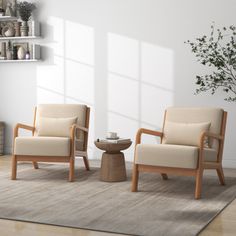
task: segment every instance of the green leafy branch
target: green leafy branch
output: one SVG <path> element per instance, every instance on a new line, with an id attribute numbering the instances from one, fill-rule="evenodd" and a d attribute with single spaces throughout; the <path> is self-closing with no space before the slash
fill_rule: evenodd
<path id="1" fill-rule="evenodd" d="M 201 92 L 205 92 L 210 91 L 213 95 L 219 88 L 229 95 L 224 99 L 227 101 L 236 101 L 236 26 L 223 27 L 220 31 L 220 29 L 215 30 L 215 26 L 211 24 L 211 30 L 210 37 L 204 36 L 197 38 L 195 42 L 188 40 L 184 43 L 190 44 L 191 50 L 197 58 L 197 61 L 203 65 L 208 67 L 212 67 L 212 74 L 206 75 L 196 75 L 196 83 L 198 87 L 195 94 L 199 94 Z"/>

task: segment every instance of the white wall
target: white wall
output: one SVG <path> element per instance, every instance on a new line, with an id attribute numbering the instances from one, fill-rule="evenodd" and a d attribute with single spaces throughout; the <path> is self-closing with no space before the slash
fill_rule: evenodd
<path id="1" fill-rule="evenodd" d="M 236 167 L 236 144 L 236 126 L 235 122 L 236 112 L 236 103 L 228 103 L 223 100 L 224 94 L 219 93 L 214 96 L 204 94 L 197 96 L 193 95 L 195 87 L 194 80 L 196 74 L 204 73 L 204 68 L 198 65 L 188 46 L 184 44 L 185 40 L 209 33 L 211 21 L 215 21 L 217 26 L 227 26 L 235 23 L 236 17 L 235 12 L 236 2 L 232 0 L 224 1 L 218 0 L 86 0 L 44 0 L 39 2 L 39 19 L 42 24 L 43 41 L 42 39 L 44 61 L 39 63 L 17 64 L 0 64 L 0 120 L 7 122 L 6 151 L 11 150 L 12 127 L 16 122 L 32 123 L 33 117 L 33 107 L 38 103 L 85 103 L 92 107 L 92 117 L 90 137 L 90 157 L 98 158 L 101 154 L 93 147 L 93 140 L 97 137 L 103 137 L 108 130 L 118 131 L 121 137 L 131 137 L 134 141 L 135 133 L 140 126 L 157 129 L 161 127 L 164 109 L 168 106 L 214 106 L 221 107 L 229 112 L 224 158 L 225 166 Z M 132 148 L 126 152 L 127 159 L 132 160 Z"/>

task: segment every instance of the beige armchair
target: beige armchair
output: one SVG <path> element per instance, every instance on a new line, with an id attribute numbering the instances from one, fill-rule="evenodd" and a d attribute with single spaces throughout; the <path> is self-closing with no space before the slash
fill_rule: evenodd
<path id="1" fill-rule="evenodd" d="M 79 156 L 83 157 L 84 163 L 87 170 L 89 170 L 89 165 L 87 151 L 89 124 L 90 108 L 85 105 L 73 104 L 46 104 L 42 105 L 38 105 L 35 109 L 34 120 L 33 126 L 30 126 L 21 124 L 17 124 L 14 130 L 12 165 L 12 180 L 15 180 L 17 175 L 17 161 L 32 161 L 35 169 L 38 169 L 38 162 L 68 162 L 70 166 L 69 177 L 69 181 L 74 181 L 74 166 L 75 156 Z M 18 133 L 19 129 L 24 129 L 32 132 L 32 136 L 23 136 L 19 137 Z"/>
<path id="2" fill-rule="evenodd" d="M 201 190 L 203 174 L 204 169 L 216 169 L 220 182 L 223 186 L 225 183 L 222 165 L 222 158 L 225 134 L 226 122 L 228 113 L 218 108 L 173 108 L 175 107 L 166 109 L 164 119 L 163 132 L 161 132 L 140 128 L 136 136 L 136 141 L 134 162 L 132 182 L 132 191 L 135 192 L 138 190 L 138 186 L 139 172 L 159 172 L 162 176 L 163 179 L 168 179 L 168 174 L 192 176 L 195 176 L 196 180 L 195 193 L 195 198 L 198 199 L 201 197 Z M 141 138 L 142 134 L 154 135 L 160 137 L 160 144 L 141 144 Z"/>

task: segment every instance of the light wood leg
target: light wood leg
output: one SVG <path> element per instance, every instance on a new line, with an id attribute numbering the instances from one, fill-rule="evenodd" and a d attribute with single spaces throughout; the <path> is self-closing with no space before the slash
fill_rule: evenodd
<path id="1" fill-rule="evenodd" d="M 13 155 L 12 158 L 12 174 L 11 178 L 12 180 L 16 180 L 17 172 L 17 159 L 15 155 Z"/>
<path id="2" fill-rule="evenodd" d="M 34 169 L 39 169 L 39 167 L 37 162 L 33 162 Z"/>
<path id="3" fill-rule="evenodd" d="M 225 180 L 223 170 L 221 166 L 220 168 L 216 169 L 219 179 L 221 185 L 225 185 Z"/>
<path id="4" fill-rule="evenodd" d="M 69 182 L 73 182 L 74 180 L 74 158 L 72 158 L 70 159 L 70 163 L 69 178 Z"/>
<path id="5" fill-rule="evenodd" d="M 203 175 L 203 171 L 204 170 L 200 169 L 197 171 L 196 180 L 195 195 L 195 199 L 199 199 L 201 198 L 202 182 Z"/>
<path id="6" fill-rule="evenodd" d="M 162 179 L 164 180 L 168 180 L 168 175 L 164 173 L 161 173 Z"/>
<path id="7" fill-rule="evenodd" d="M 87 156 L 83 156 L 83 160 L 85 165 L 86 170 L 89 171 L 90 169 L 88 158 Z"/>
<path id="8" fill-rule="evenodd" d="M 132 182 L 132 186 L 131 191 L 133 192 L 137 192 L 138 190 L 138 182 L 139 176 L 138 165 L 136 164 L 135 163 L 133 167 Z"/>

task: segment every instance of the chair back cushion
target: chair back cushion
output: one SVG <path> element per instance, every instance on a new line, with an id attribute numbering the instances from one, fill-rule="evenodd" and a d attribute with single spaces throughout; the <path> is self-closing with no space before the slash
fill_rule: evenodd
<path id="1" fill-rule="evenodd" d="M 39 120 L 38 136 L 42 136 L 61 137 L 69 137 L 72 125 L 77 123 L 77 117 L 67 118 L 56 118 L 40 117 Z"/>
<path id="2" fill-rule="evenodd" d="M 164 125 L 163 129 L 164 135 L 162 141 L 162 143 L 166 143 L 165 129 L 165 125 L 169 122 L 186 123 L 210 123 L 210 126 L 209 131 L 215 133 L 215 134 L 219 134 L 221 133 L 221 129 L 223 114 L 223 109 L 218 108 L 196 107 L 171 107 L 166 110 L 165 122 Z M 210 139 L 212 140 L 209 140 L 209 144 L 212 148 L 217 149 L 218 145 L 218 141 L 214 140 Z"/>
<path id="3" fill-rule="evenodd" d="M 176 144 L 183 145 L 196 146 L 200 146 L 200 142 L 201 134 L 206 131 L 210 131 L 209 130 L 211 124 L 209 122 L 199 123 L 183 123 L 166 121 L 165 123 L 165 127 L 164 131 L 165 135 L 165 143 L 168 144 Z"/>
<path id="4" fill-rule="evenodd" d="M 86 105 L 76 104 L 41 104 L 37 106 L 35 124 L 35 136 L 50 136 L 50 134 L 52 134 L 51 136 L 58 136 L 54 134 L 58 132 L 59 132 L 61 137 L 62 136 L 67 137 L 69 136 L 68 130 L 64 127 L 70 125 L 69 123 L 74 122 L 75 122 L 77 117 L 77 121 L 76 123 L 80 126 L 85 127 L 86 117 Z M 52 120 L 46 118 L 52 118 L 57 120 L 57 125 L 53 126 L 53 122 L 51 122 Z M 60 131 L 56 131 L 57 128 L 58 130 L 58 123 L 63 123 L 63 126 Z M 79 132 L 79 138 L 83 140 L 84 136 L 83 132 Z M 45 125 L 43 126 L 41 130 L 41 125 Z M 45 128 L 47 128 L 47 131 L 45 131 Z M 52 125 L 50 129 L 50 124 Z M 42 130 L 43 128 L 43 133 L 41 132 Z M 47 127 L 44 126 L 46 125 Z"/>

